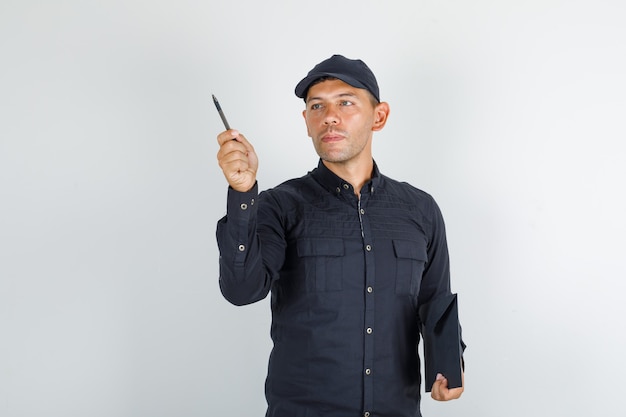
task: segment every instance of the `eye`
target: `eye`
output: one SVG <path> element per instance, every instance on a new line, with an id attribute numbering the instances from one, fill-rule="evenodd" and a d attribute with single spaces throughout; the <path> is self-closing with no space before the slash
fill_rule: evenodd
<path id="1" fill-rule="evenodd" d="M 340 102 L 340 105 L 343 106 L 350 106 L 354 104 L 352 101 L 346 100 L 344 100 Z"/>
<path id="2" fill-rule="evenodd" d="M 317 110 L 321 108 L 322 107 L 320 103 L 315 103 L 311 105 L 310 109 L 313 110 Z"/>

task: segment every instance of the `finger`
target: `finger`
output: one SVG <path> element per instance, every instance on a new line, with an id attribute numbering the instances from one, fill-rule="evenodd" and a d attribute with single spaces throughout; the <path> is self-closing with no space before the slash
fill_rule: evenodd
<path id="1" fill-rule="evenodd" d="M 236 140 L 231 140 L 229 139 L 222 143 L 219 148 L 217 155 L 218 159 L 223 159 L 229 157 L 233 157 L 232 153 L 237 153 L 242 154 L 244 157 L 248 151 L 245 145 Z"/>
<path id="2" fill-rule="evenodd" d="M 235 149 L 228 151 L 223 154 L 218 156 L 218 162 L 220 166 L 224 169 L 230 167 L 237 166 L 239 170 L 246 170 L 249 162 L 245 150 L 241 149 Z"/>
<path id="3" fill-rule="evenodd" d="M 253 148 L 249 141 L 245 137 L 245 136 L 235 129 L 231 129 L 220 133 L 217 138 L 219 146 L 221 146 L 226 143 L 234 141 L 236 142 L 243 143 L 248 148 Z"/>
<path id="4" fill-rule="evenodd" d="M 230 129 L 220 133 L 217 137 L 218 143 L 220 146 L 229 141 L 235 139 L 236 141 L 238 137 L 241 136 L 239 132 L 238 131 L 234 129 Z"/>
<path id="5" fill-rule="evenodd" d="M 248 171 L 250 167 L 249 159 L 247 157 L 244 152 L 237 151 L 233 151 L 226 154 L 218 158 L 218 163 L 220 167 L 227 175 L 232 172 L 237 172 Z"/>
<path id="6" fill-rule="evenodd" d="M 447 379 L 440 373 L 436 375 L 436 379 L 431 389 L 431 397 L 438 401 L 445 401 L 447 394 L 448 390 L 447 385 Z"/>
<path id="7" fill-rule="evenodd" d="M 452 389 L 449 389 L 443 396 L 440 400 L 441 401 L 447 401 L 454 400 L 460 398 L 463 392 L 463 388 L 456 388 Z"/>
<path id="8" fill-rule="evenodd" d="M 235 190 L 243 192 L 249 191 L 254 186 L 255 180 L 255 173 L 251 170 L 249 164 L 245 161 L 239 160 L 235 160 L 222 165 L 223 173 L 229 185 Z"/>
<path id="9" fill-rule="evenodd" d="M 464 378 L 464 372 L 462 372 L 461 377 L 461 386 L 459 387 L 453 388 L 449 388 L 447 379 L 446 378 L 445 385 L 445 390 L 442 391 L 444 397 L 444 401 L 452 400 L 460 398 L 464 391 L 464 385 L 465 387 Z"/>
<path id="10" fill-rule="evenodd" d="M 220 145 L 220 149 L 224 147 L 224 153 L 226 153 L 230 150 L 237 149 L 242 149 L 246 154 L 255 153 L 254 148 L 250 142 L 240 132 L 231 129 L 223 132 L 218 135 L 218 144 Z M 237 144 L 243 145 L 243 147 L 236 146 Z"/>
<path id="11" fill-rule="evenodd" d="M 217 159 L 220 166 L 223 170 L 232 170 L 233 163 L 237 166 L 237 170 L 246 170 L 250 169 L 255 174 L 258 166 L 258 159 L 252 147 L 236 140 L 230 140 L 221 145 L 217 153 Z M 230 165 L 231 169 L 227 169 Z"/>
<path id="12" fill-rule="evenodd" d="M 459 387 L 459 388 L 450 389 L 449 392 L 448 396 L 448 400 L 459 399 L 464 391 L 464 389 L 463 387 Z"/>
<path id="13" fill-rule="evenodd" d="M 444 386 L 444 382 L 442 380 L 438 385 L 437 389 L 433 388 L 431 392 L 431 397 L 438 401 L 447 401 L 454 400 L 460 398 L 464 391 L 464 387 L 454 388 L 450 389 Z"/>
<path id="14" fill-rule="evenodd" d="M 254 153 L 254 148 L 252 145 L 242 133 L 237 132 L 237 136 L 233 137 L 234 141 L 235 141 L 244 145 L 247 154 Z"/>
<path id="15" fill-rule="evenodd" d="M 440 376 L 440 387 L 442 391 L 442 392 L 448 389 L 448 380 L 443 375 L 439 374 Z"/>

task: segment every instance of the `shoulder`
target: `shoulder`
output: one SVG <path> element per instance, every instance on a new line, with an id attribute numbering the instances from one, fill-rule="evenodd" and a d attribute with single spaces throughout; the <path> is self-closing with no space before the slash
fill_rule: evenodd
<path id="1" fill-rule="evenodd" d="M 384 175 L 381 175 L 381 184 L 384 191 L 391 196 L 407 203 L 429 206 L 436 204 L 432 195 L 425 191 L 410 184 L 410 183 L 393 179 Z"/>
<path id="2" fill-rule="evenodd" d="M 302 177 L 287 180 L 275 186 L 262 191 L 259 195 L 259 202 L 262 203 L 278 205 L 285 209 L 300 205 L 308 201 L 317 199 L 320 194 L 325 192 L 312 177 L 310 172 Z"/>
<path id="3" fill-rule="evenodd" d="M 290 179 L 283 182 L 277 185 L 267 189 L 261 192 L 262 195 L 281 196 L 298 195 L 304 190 L 311 187 L 314 182 L 311 177 L 310 172 L 302 177 Z"/>

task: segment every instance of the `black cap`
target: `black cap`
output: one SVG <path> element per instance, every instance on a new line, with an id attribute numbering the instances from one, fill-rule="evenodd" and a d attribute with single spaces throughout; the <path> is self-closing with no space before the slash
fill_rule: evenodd
<path id="1" fill-rule="evenodd" d="M 332 57 L 316 65 L 297 85 L 295 89 L 296 96 L 306 100 L 306 95 L 309 88 L 315 81 L 323 77 L 332 77 L 341 80 L 354 87 L 368 90 L 380 103 L 379 88 L 375 76 L 369 68 L 363 61 L 349 59 L 341 55 L 333 55 Z"/>

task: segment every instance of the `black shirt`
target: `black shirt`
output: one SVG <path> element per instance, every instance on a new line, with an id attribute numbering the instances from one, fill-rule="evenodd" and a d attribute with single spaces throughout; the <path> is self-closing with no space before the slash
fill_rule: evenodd
<path id="1" fill-rule="evenodd" d="M 217 237 L 220 254 L 220 288 L 225 298 L 235 305 L 245 305 L 263 299 L 271 291 L 272 333 L 273 345 L 266 383 L 267 417 L 296 417 L 419 416 L 420 376 L 417 348 L 419 337 L 417 307 L 440 295 L 450 294 L 449 263 L 444 224 L 439 208 L 430 195 L 406 183 L 398 182 L 380 174 L 375 164 L 371 181 L 364 186 L 358 199 L 351 185 L 334 174 L 320 161 L 318 168 L 301 178 L 290 180 L 257 196 L 257 186 L 250 192 L 242 193 L 229 189 L 226 216 L 218 222 Z"/>

